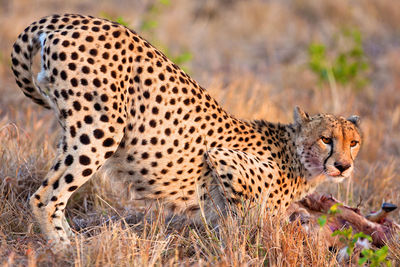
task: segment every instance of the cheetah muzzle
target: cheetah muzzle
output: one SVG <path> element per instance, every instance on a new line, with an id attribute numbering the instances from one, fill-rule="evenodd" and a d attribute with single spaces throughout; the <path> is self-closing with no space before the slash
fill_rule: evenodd
<path id="1" fill-rule="evenodd" d="M 162 53 L 133 31 L 117 23 L 89 16 L 67 14 L 49 16 L 31 24 L 19 36 L 12 50 L 12 69 L 18 85 L 24 94 L 35 102 L 54 111 L 63 129 L 56 156 L 53 164 L 40 187 L 30 200 L 33 213 L 45 235 L 57 246 L 62 248 L 69 244 L 69 238 L 72 234 L 64 215 L 64 210 L 70 196 L 96 173 L 106 173 L 107 179 L 130 184 L 121 189 L 130 192 L 133 199 L 146 202 L 156 200 L 165 204 L 172 212 L 185 214 L 191 218 L 200 218 L 200 206 L 207 216 L 214 216 L 215 204 L 222 209 L 229 203 L 239 205 L 241 198 L 256 202 L 263 201 L 271 212 L 285 208 L 293 201 L 298 200 L 326 179 L 338 181 L 350 176 L 361 142 L 358 117 L 354 116 L 347 118 L 322 113 L 311 117 L 298 108 L 294 108 L 294 123 L 287 125 L 260 120 L 252 121 L 240 120 L 225 112 L 207 92 Z M 32 58 L 39 50 L 41 59 L 41 69 L 35 79 L 32 69 Z"/>

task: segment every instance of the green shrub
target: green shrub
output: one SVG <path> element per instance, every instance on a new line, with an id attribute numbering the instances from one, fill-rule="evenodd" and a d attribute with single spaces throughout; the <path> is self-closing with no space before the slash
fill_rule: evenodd
<path id="1" fill-rule="evenodd" d="M 367 263 L 372 267 L 382 266 L 384 264 L 389 267 L 391 264 L 387 258 L 388 254 L 388 248 L 386 245 L 381 248 L 375 250 L 370 248 L 361 250 L 361 255 L 358 262 L 358 265 L 363 265 Z M 353 229 L 351 226 L 348 228 L 344 228 L 340 230 L 337 230 L 332 233 L 332 236 L 338 236 L 340 241 L 347 246 L 346 252 L 350 258 L 353 254 L 355 246 L 358 240 L 364 238 L 371 242 L 372 242 L 372 237 L 363 233 L 364 232 L 353 233 Z M 338 208 L 341 204 L 337 203 L 332 206 L 327 214 L 334 215 L 341 212 Z M 322 227 L 327 223 L 328 219 L 326 215 L 321 215 L 317 220 L 318 224 Z"/>
<path id="2" fill-rule="evenodd" d="M 331 86 L 333 82 L 341 84 L 342 86 L 351 88 L 355 90 L 363 89 L 369 82 L 368 75 L 369 64 L 363 49 L 361 33 L 356 30 L 343 31 L 338 37 L 336 44 L 337 47 L 332 47 L 332 50 L 335 51 L 333 55 L 328 55 L 326 45 L 319 43 L 311 43 L 308 50 L 309 56 L 309 62 L 308 64 L 310 68 L 322 84 L 327 83 Z M 339 45 L 340 41 L 344 41 L 345 45 Z"/>

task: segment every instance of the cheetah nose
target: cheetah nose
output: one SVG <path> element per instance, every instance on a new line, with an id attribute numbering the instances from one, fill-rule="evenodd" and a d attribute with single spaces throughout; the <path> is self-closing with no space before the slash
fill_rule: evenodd
<path id="1" fill-rule="evenodd" d="M 335 161 L 334 165 L 341 173 L 345 171 L 351 167 L 351 164 L 348 163 L 336 162 Z"/>

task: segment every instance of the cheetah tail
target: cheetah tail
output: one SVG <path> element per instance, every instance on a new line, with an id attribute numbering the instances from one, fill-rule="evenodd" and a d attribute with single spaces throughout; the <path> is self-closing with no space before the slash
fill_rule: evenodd
<path id="1" fill-rule="evenodd" d="M 38 26 L 34 23 L 27 27 L 18 37 L 18 38 L 14 44 L 11 55 L 12 63 L 12 68 L 17 84 L 26 96 L 30 98 L 36 103 L 49 109 L 50 107 L 49 101 L 43 92 L 41 92 L 40 88 L 37 84 L 32 71 L 32 61 L 34 56 L 43 45 L 46 40 L 46 34 L 42 30 L 38 30 Z M 40 73 L 37 78 L 40 79 Z M 43 67 L 44 62 L 42 62 Z"/>

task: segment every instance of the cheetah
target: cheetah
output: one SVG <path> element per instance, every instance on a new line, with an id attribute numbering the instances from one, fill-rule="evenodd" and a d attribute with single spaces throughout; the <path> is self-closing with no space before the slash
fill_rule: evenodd
<path id="1" fill-rule="evenodd" d="M 62 128 L 62 133 L 54 162 L 39 188 L 30 199 L 30 205 L 43 233 L 54 245 L 64 249 L 70 243 L 69 239 L 73 234 L 63 214 L 70 196 L 96 173 L 101 171 L 109 173 L 109 179 L 130 181 L 132 192 L 138 201 L 159 201 L 174 213 L 179 213 L 194 218 L 213 213 L 214 204 L 221 209 L 229 205 L 239 205 L 241 199 L 266 203 L 266 208 L 271 212 L 288 207 L 290 203 L 303 197 L 325 180 L 338 182 L 349 177 L 353 170 L 353 165 L 361 143 L 360 122 L 359 117 L 354 115 L 347 118 L 328 114 L 309 115 L 297 106 L 294 110 L 294 121 L 290 124 L 273 123 L 262 120 L 247 121 L 238 119 L 224 111 L 212 97 L 203 88 L 163 54 L 135 32 L 117 23 L 105 19 L 73 14 L 47 16 L 31 24 L 18 37 L 12 49 L 12 68 L 17 84 L 25 95 L 36 103 L 54 111 Z M 40 69 L 36 76 L 32 70 L 32 59 L 39 50 L 41 60 Z"/>

